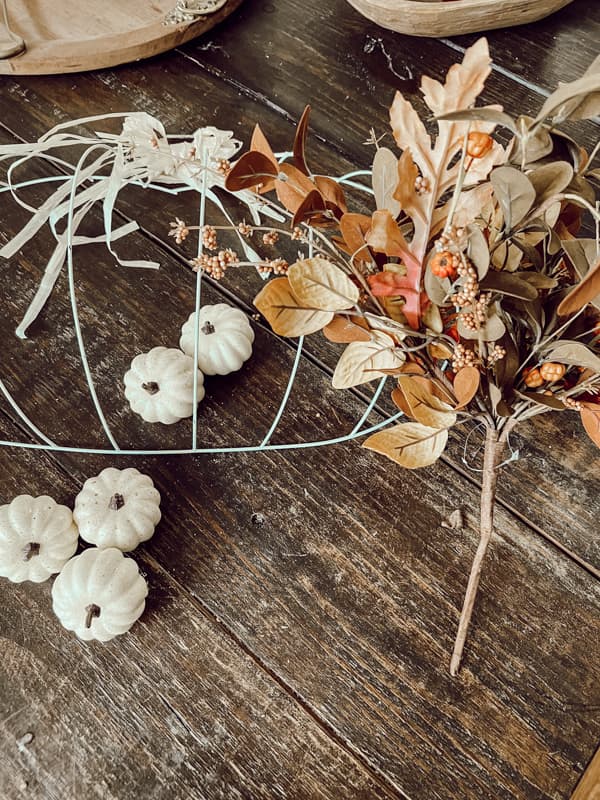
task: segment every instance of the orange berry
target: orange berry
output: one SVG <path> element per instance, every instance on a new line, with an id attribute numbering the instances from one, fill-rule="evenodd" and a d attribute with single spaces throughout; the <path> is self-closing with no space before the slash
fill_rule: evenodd
<path id="1" fill-rule="evenodd" d="M 526 370 L 525 369 L 523 374 L 525 385 L 531 388 L 538 388 L 543 385 L 544 379 L 541 374 L 540 370 L 537 368 Z"/>
<path id="2" fill-rule="evenodd" d="M 490 152 L 494 144 L 494 140 L 489 134 L 475 131 L 473 131 L 468 135 L 467 154 L 474 159 L 482 158 Z"/>
<path id="3" fill-rule="evenodd" d="M 564 376 L 566 372 L 566 367 L 562 364 L 551 362 L 545 362 L 540 368 L 540 374 L 544 381 L 553 382 L 561 380 Z"/>
<path id="4" fill-rule="evenodd" d="M 447 278 L 454 279 L 457 275 L 456 259 L 450 251 L 442 251 L 434 254 L 430 263 L 430 267 L 433 274 L 442 279 Z"/>

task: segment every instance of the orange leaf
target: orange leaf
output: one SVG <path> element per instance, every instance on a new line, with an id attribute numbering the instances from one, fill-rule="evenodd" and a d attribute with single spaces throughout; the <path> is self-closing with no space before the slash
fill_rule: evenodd
<path id="1" fill-rule="evenodd" d="M 353 255 L 356 259 L 364 261 L 371 261 L 371 255 L 365 241 L 365 236 L 371 226 L 371 218 L 366 215 L 354 213 L 348 213 L 343 215 L 340 221 L 340 228 L 344 241 L 345 249 L 348 254 Z"/>
<path id="2" fill-rule="evenodd" d="M 342 316 L 336 316 L 328 325 L 323 328 L 323 332 L 326 338 L 330 341 L 338 343 L 350 343 L 358 341 L 366 342 L 370 340 L 370 335 L 367 330 L 361 325 L 353 322 L 347 318 Z"/>
<path id="3" fill-rule="evenodd" d="M 582 423 L 589 437 L 596 446 L 600 447 L 600 407 L 592 404 L 585 404 L 583 409 L 580 411 Z"/>
<path id="4" fill-rule="evenodd" d="M 296 211 L 291 225 L 296 226 L 303 222 L 309 222 L 313 225 L 332 225 L 332 220 L 324 214 L 327 210 L 322 196 L 316 189 L 312 189 L 305 197 Z"/>
<path id="5" fill-rule="evenodd" d="M 458 403 L 454 409 L 459 410 L 467 406 L 475 396 L 479 388 L 481 377 L 479 370 L 475 367 L 464 367 L 457 372 L 454 381 L 453 387 Z"/>
<path id="6" fill-rule="evenodd" d="M 316 189 L 311 180 L 298 169 L 292 165 L 284 163 L 279 166 L 278 174 L 282 174 L 286 176 L 286 180 L 277 179 L 275 182 L 275 187 L 279 201 L 293 214 L 299 209 L 308 194 Z"/>
<path id="7" fill-rule="evenodd" d="M 294 165 L 302 172 L 306 175 L 309 175 L 305 154 L 306 142 L 308 130 L 311 108 L 309 104 L 305 108 L 297 126 L 293 147 Z"/>

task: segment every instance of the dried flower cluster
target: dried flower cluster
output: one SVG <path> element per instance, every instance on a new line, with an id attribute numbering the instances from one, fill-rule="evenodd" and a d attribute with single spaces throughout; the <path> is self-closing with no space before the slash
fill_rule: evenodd
<path id="1" fill-rule="evenodd" d="M 376 206 L 371 214 L 350 212 L 340 181 L 314 174 L 305 161 L 309 108 L 298 124 L 291 162 L 279 163 L 258 125 L 249 150 L 234 163 L 224 185 L 231 191 L 252 190 L 263 198 L 275 192 L 276 206 L 291 220 L 291 240 L 311 243 L 311 249 L 262 289 L 254 303 L 278 334 L 293 337 L 323 331 L 328 339 L 347 344 L 334 373 L 333 386 L 346 389 L 385 376 L 394 376 L 393 400 L 409 421 L 371 435 L 365 446 L 410 469 L 431 465 L 443 454 L 451 427 L 474 419 L 486 427 L 481 526 L 482 543 L 473 567 L 450 671 L 457 673 L 476 592 L 485 548 L 491 537 L 496 478 L 510 431 L 519 423 L 549 411 L 578 413 L 589 436 L 600 447 L 600 216 L 596 199 L 599 171 L 592 168 L 597 149 L 591 155 L 554 126 L 558 121 L 590 118 L 600 112 L 600 58 L 579 81 L 562 85 L 544 104 L 537 117 L 511 117 L 498 106 L 474 107 L 491 69 L 487 40 L 481 39 L 466 52 L 463 62 L 452 67 L 444 84 L 424 76 L 421 87 L 424 100 L 438 122 L 438 136 L 432 139 L 410 102 L 397 92 L 389 114 L 399 157 L 372 137 L 376 150 L 371 176 Z M 497 127 L 507 129 L 513 137 L 506 148 L 494 137 Z M 265 231 L 262 244 L 275 247 L 280 237 Z M 272 261 L 258 270 L 280 274 Z M 584 224 L 593 225 L 595 235 L 581 236 Z"/>

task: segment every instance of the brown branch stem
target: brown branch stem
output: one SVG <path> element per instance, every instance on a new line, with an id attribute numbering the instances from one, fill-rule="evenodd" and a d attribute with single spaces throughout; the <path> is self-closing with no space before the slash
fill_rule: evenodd
<path id="1" fill-rule="evenodd" d="M 450 675 L 457 676 L 460 667 L 464 648 L 476 599 L 484 561 L 492 535 L 498 470 L 506 444 L 509 431 L 507 424 L 501 435 L 495 427 L 487 426 L 482 480 L 480 522 L 480 541 L 472 565 L 460 619 L 450 666 Z"/>

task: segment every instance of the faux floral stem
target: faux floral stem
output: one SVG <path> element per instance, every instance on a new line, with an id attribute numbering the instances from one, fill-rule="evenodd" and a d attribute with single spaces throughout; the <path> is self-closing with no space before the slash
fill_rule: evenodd
<path id="1" fill-rule="evenodd" d="M 456 676 L 460 668 L 463 652 L 476 599 L 484 561 L 493 531 L 493 523 L 498 471 L 506 443 L 507 431 L 503 432 L 502 437 L 496 428 L 489 426 L 486 433 L 481 496 L 480 540 L 472 566 L 462 610 L 450 666 L 450 675 Z"/>

